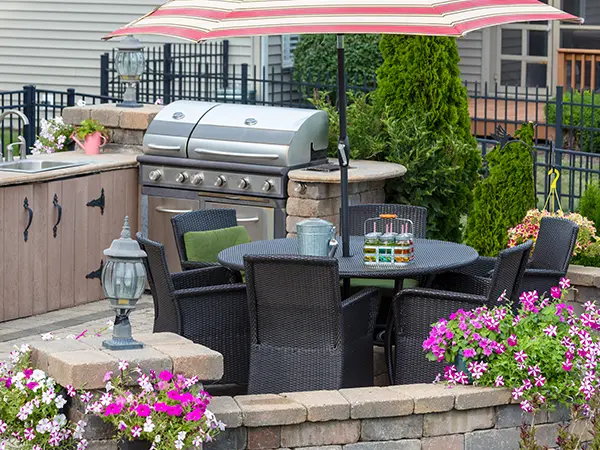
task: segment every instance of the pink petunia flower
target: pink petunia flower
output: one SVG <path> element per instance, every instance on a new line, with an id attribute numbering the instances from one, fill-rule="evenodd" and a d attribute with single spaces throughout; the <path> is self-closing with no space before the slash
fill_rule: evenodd
<path id="1" fill-rule="evenodd" d="M 571 285 L 570 280 L 567 278 L 564 277 L 560 279 L 559 284 L 560 288 L 564 289 L 568 289 Z"/>
<path id="2" fill-rule="evenodd" d="M 527 360 L 527 355 L 523 350 L 519 351 L 514 354 L 514 358 L 517 362 L 521 363 L 525 363 L 526 358 Z"/>
<path id="3" fill-rule="evenodd" d="M 135 426 L 131 428 L 131 434 L 133 438 L 137 438 L 140 437 L 142 430 L 142 428 L 138 426 Z"/>
<path id="4" fill-rule="evenodd" d="M 146 404 L 139 404 L 135 409 L 136 414 L 140 417 L 146 417 L 150 416 L 151 412 L 151 407 Z"/>
<path id="5" fill-rule="evenodd" d="M 113 372 L 111 371 L 107 371 L 109 372 L 106 372 L 103 378 L 103 382 L 107 382 L 110 381 L 113 374 Z"/>
<path id="6" fill-rule="evenodd" d="M 550 293 L 551 296 L 556 299 L 560 299 L 562 295 L 561 289 L 558 287 L 555 286 L 551 288 Z"/>
<path id="7" fill-rule="evenodd" d="M 557 327 L 554 325 L 550 325 L 544 329 L 543 330 L 544 334 L 545 334 L 550 337 L 556 337 L 557 335 Z"/>
<path id="8" fill-rule="evenodd" d="M 472 348 L 465 348 L 467 349 L 463 350 L 463 356 L 466 358 L 472 358 L 476 356 L 476 351 Z"/>
<path id="9" fill-rule="evenodd" d="M 535 386 L 538 387 L 542 387 L 544 386 L 546 382 L 546 378 L 540 375 L 540 376 L 535 378 Z"/>
<path id="10" fill-rule="evenodd" d="M 167 382 L 171 381 L 173 377 L 173 374 L 169 371 L 162 371 L 158 376 L 160 380 Z"/>
<path id="11" fill-rule="evenodd" d="M 510 335 L 507 341 L 508 345 L 512 347 L 516 346 L 518 342 L 517 340 L 517 336 L 513 334 Z"/>
<path id="12" fill-rule="evenodd" d="M 503 376 L 499 375 L 500 376 L 497 376 L 494 383 L 495 385 L 495 387 L 499 387 L 504 386 L 504 380 Z"/>

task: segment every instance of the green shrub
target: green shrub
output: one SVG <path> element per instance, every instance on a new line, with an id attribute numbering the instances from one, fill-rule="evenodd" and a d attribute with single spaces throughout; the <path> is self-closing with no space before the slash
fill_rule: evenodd
<path id="1" fill-rule="evenodd" d="M 585 266 L 596 267 L 600 267 L 600 242 L 594 242 L 587 247 L 585 251 L 578 255 L 574 256 L 571 261 L 571 264 L 576 264 Z"/>
<path id="2" fill-rule="evenodd" d="M 337 51 L 336 36 L 331 34 L 323 35 L 302 35 L 294 51 L 294 76 L 297 81 L 311 82 L 328 85 L 335 87 L 337 83 Z M 345 65 L 350 83 L 356 77 L 362 86 L 364 78 L 374 81 L 367 84 L 374 88 L 375 74 L 382 61 L 379 49 L 380 35 L 362 35 L 345 35 Z M 307 88 L 305 94 L 311 96 L 310 88 Z"/>
<path id="3" fill-rule="evenodd" d="M 386 146 L 385 138 L 382 134 L 382 124 L 381 120 L 374 111 L 374 107 L 369 103 L 369 94 L 355 93 L 348 93 L 347 121 L 348 133 L 350 144 L 350 155 L 352 159 L 383 159 Z M 337 157 L 337 148 L 339 137 L 339 113 L 328 95 L 317 91 L 311 101 L 317 109 L 321 109 L 327 111 L 329 115 L 329 144 L 328 149 L 330 157 Z"/>
<path id="4" fill-rule="evenodd" d="M 472 191 L 478 176 L 478 170 L 481 164 L 481 159 L 477 148 L 465 142 L 449 130 L 445 133 L 438 133 L 429 129 L 430 118 L 422 113 L 414 113 L 401 119 L 390 118 L 385 121 L 389 144 L 386 160 L 403 165 L 407 168 L 407 172 L 401 179 L 389 180 L 386 186 L 387 202 L 423 206 L 427 208 L 427 232 L 429 237 L 449 241 L 460 241 L 462 234 L 461 217 L 467 213 L 472 202 Z"/>
<path id="5" fill-rule="evenodd" d="M 475 248 L 482 256 L 496 256 L 499 251 L 507 247 L 508 239 L 507 230 L 517 225 L 536 204 L 533 176 L 533 160 L 530 149 L 522 143 L 515 142 L 502 148 L 497 147 L 487 155 L 489 174 L 475 189 L 473 207 L 468 217 L 466 233 L 466 243 Z M 529 123 L 524 125 L 514 134 L 525 143 L 533 144 L 534 128 L 533 124 Z"/>
<path id="6" fill-rule="evenodd" d="M 566 142 L 565 147 L 596 153 L 600 152 L 600 132 L 596 131 L 581 130 L 580 128 L 591 128 L 600 129 L 600 95 L 587 91 L 582 92 L 578 91 L 566 92 L 563 96 L 563 113 L 564 135 Z M 551 124 L 556 123 L 556 103 L 554 101 L 547 104 L 547 122 Z M 562 145 L 565 143 L 558 143 Z"/>
<path id="7" fill-rule="evenodd" d="M 475 141 L 471 134 L 471 128 L 467 94 L 461 80 L 459 65 L 460 58 L 455 38 L 440 37 L 393 35 L 386 35 L 381 38 L 380 49 L 384 60 L 377 72 L 376 102 L 379 108 L 386 111 L 389 116 L 395 119 L 402 119 L 411 114 L 414 109 L 426 113 L 427 128 L 440 134 L 450 134 L 475 146 Z"/>
<path id="8" fill-rule="evenodd" d="M 590 183 L 586 189 L 580 200 L 578 212 L 583 216 L 591 220 L 596 228 L 597 230 L 600 223 L 600 185 L 597 183 Z"/>

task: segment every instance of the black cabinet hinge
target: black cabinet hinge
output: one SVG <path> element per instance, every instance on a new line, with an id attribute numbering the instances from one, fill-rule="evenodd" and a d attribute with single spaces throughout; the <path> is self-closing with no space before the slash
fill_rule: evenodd
<path id="1" fill-rule="evenodd" d="M 101 284 L 102 284 L 101 276 L 104 265 L 104 261 L 101 261 L 99 269 L 96 270 L 91 272 L 86 275 L 86 279 L 99 279 Z"/>
<path id="2" fill-rule="evenodd" d="M 101 214 L 103 215 L 104 214 L 105 202 L 105 195 L 103 187 L 101 190 L 101 194 L 99 198 L 89 201 L 87 204 L 88 207 L 99 207 L 101 210 Z"/>

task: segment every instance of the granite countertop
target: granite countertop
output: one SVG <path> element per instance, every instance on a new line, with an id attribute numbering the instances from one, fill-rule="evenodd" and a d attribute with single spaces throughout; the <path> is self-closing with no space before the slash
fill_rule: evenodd
<path id="1" fill-rule="evenodd" d="M 406 173 L 406 168 L 401 165 L 392 163 L 366 160 L 351 160 L 348 172 L 349 183 L 383 180 L 400 177 Z M 340 183 L 340 171 L 324 172 L 312 171 L 304 169 L 297 169 L 289 172 L 288 176 L 290 180 L 298 182 L 325 183 Z M 337 164 L 337 159 L 330 158 L 328 163 Z"/>
<path id="2" fill-rule="evenodd" d="M 2 171 L 2 163 L 0 163 L 0 186 L 4 186 L 33 183 L 47 181 L 112 170 L 128 168 L 132 168 L 137 166 L 137 156 L 142 153 L 130 147 L 121 149 L 114 147 L 107 152 L 96 155 L 86 155 L 83 151 L 63 152 L 45 155 L 28 155 L 26 160 L 45 160 L 54 161 L 85 162 L 85 165 L 78 166 L 61 169 L 35 173 L 26 173 Z M 19 157 L 15 157 L 15 161 L 19 161 Z"/>

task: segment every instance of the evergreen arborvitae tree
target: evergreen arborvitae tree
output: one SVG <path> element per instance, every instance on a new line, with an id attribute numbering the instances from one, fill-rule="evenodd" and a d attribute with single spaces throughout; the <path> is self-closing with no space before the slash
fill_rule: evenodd
<path id="1" fill-rule="evenodd" d="M 507 246 L 508 240 L 507 230 L 521 222 L 525 216 L 528 210 L 535 208 L 536 202 L 533 174 L 534 163 L 530 148 L 518 142 L 508 143 L 502 150 L 498 146 L 487 155 L 489 175 L 475 188 L 473 208 L 468 217 L 466 233 L 466 243 L 474 248 L 483 256 L 495 256 Z M 529 145 L 533 145 L 534 127 L 532 122 L 524 125 L 514 134 L 518 138 Z"/>
<path id="2" fill-rule="evenodd" d="M 402 119 L 413 110 L 420 110 L 428 116 L 428 127 L 432 132 L 445 133 L 450 129 L 456 137 L 475 143 L 471 133 L 470 119 L 466 89 L 462 84 L 459 63 L 460 59 L 455 38 L 442 37 L 394 35 L 383 35 L 380 44 L 381 55 L 385 59 L 377 72 L 377 103 L 380 108 L 385 110 L 387 115 L 395 119 Z"/>

